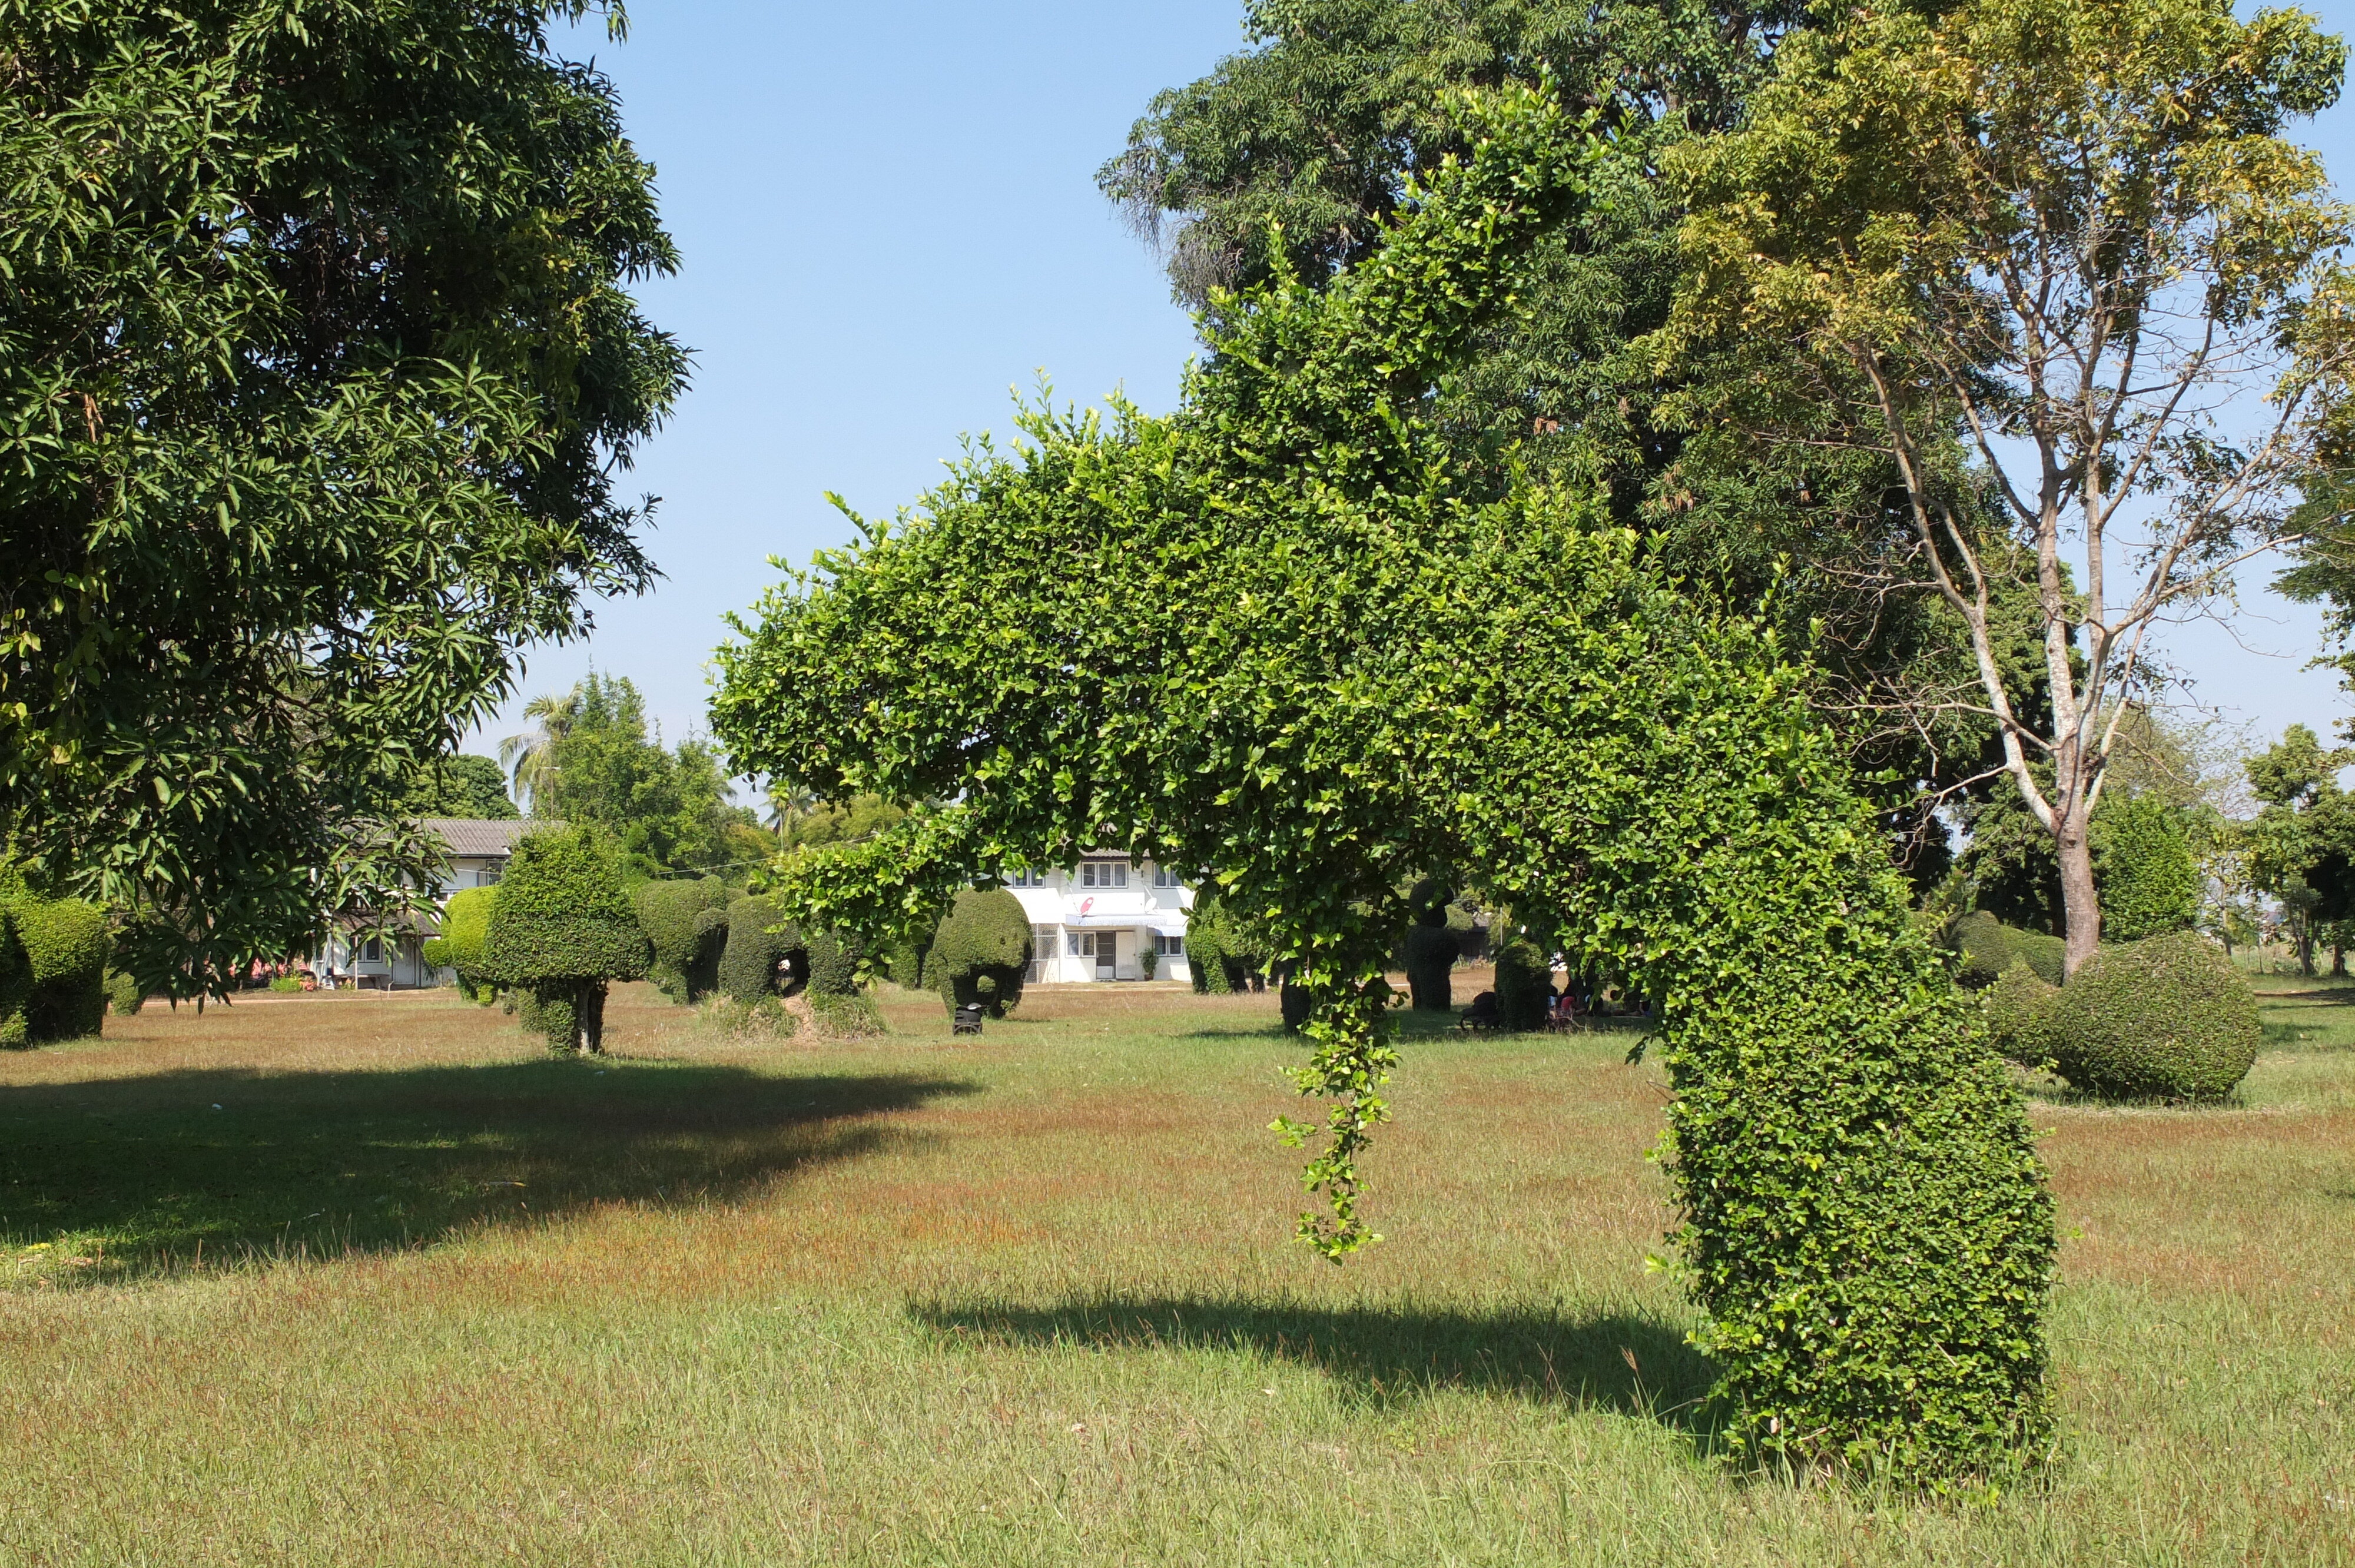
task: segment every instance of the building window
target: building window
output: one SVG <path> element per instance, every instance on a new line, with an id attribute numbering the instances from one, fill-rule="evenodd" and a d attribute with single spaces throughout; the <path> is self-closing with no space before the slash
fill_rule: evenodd
<path id="1" fill-rule="evenodd" d="M 1086 887 L 1124 888 L 1127 885 L 1127 864 L 1124 863 L 1085 863 L 1082 867 L 1082 885 Z"/>
<path id="2" fill-rule="evenodd" d="M 500 881 L 503 874 L 503 866 L 494 865 L 478 871 L 476 886 L 489 886 L 497 885 Z"/>
<path id="3" fill-rule="evenodd" d="M 1156 950 L 1164 956 L 1184 957 L 1184 937 L 1160 932 L 1155 932 Z"/>
<path id="4" fill-rule="evenodd" d="M 1156 889 L 1182 889 L 1187 885 L 1179 873 L 1169 869 L 1156 867 L 1153 875 L 1153 886 Z"/>
<path id="5" fill-rule="evenodd" d="M 1018 888 L 1042 888 L 1047 885 L 1045 873 L 1026 868 L 1014 871 L 1007 876 L 1008 885 Z"/>
<path id="6" fill-rule="evenodd" d="M 372 937 L 366 939 L 362 944 L 359 956 L 362 962 L 375 963 L 383 961 L 383 947 L 381 938 Z"/>
<path id="7" fill-rule="evenodd" d="M 1091 939 L 1081 933 L 1073 932 L 1068 934 L 1068 956 L 1085 956 L 1092 952 L 1092 947 L 1083 949 L 1082 943 Z"/>

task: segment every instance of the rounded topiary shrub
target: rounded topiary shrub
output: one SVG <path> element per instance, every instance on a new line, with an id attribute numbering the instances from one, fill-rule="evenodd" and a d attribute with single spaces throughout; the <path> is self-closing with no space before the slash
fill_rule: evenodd
<path id="1" fill-rule="evenodd" d="M 779 993 L 789 955 L 805 948 L 799 930 L 784 919 L 773 899 L 763 896 L 742 896 L 730 903 L 726 911 L 726 934 L 715 977 L 718 990 L 731 1000 L 749 1006 Z"/>
<path id="2" fill-rule="evenodd" d="M 1551 966 L 1544 954 L 1532 943 L 1519 939 L 1505 944 L 1497 954 L 1495 988 L 1499 1020 L 1503 1027 L 1516 1032 L 1541 1028 L 1551 992 Z"/>
<path id="3" fill-rule="evenodd" d="M 1978 990 L 1993 983 L 2018 959 L 2050 985 L 2061 985 L 2065 976 L 2065 944 L 2061 938 L 2005 925 L 1983 910 L 1963 916 L 1955 924 L 1956 980 L 1966 988 Z"/>
<path id="4" fill-rule="evenodd" d="M 647 881 L 634 889 L 633 900 L 641 927 L 652 945 L 653 956 L 648 977 L 674 1001 L 687 1005 L 718 989 L 718 971 L 728 937 L 727 890 L 717 876 L 693 880 Z"/>
<path id="5" fill-rule="evenodd" d="M 2123 943 L 2189 929 L 2196 923 L 2204 883 L 2190 842 L 2183 813 L 2152 793 L 2136 796 L 2105 798 L 2093 821 L 2094 859 L 2104 940 Z"/>
<path id="6" fill-rule="evenodd" d="M 603 1008 L 610 981 L 642 978 L 651 960 L 650 944 L 639 927 L 614 860 L 586 827 L 567 832 L 530 833 L 517 843 L 491 914 L 484 947 L 483 972 L 489 980 L 522 990 L 528 1000 L 527 1021 L 546 1035 L 552 1051 L 601 1052 Z"/>
<path id="7" fill-rule="evenodd" d="M 117 1016 L 132 1016 L 139 1012 L 144 1006 L 146 991 L 133 976 L 123 970 L 109 969 L 104 977 L 104 989 L 109 1011 Z M 272 981 L 272 989 L 276 989 L 276 982 Z"/>
<path id="8" fill-rule="evenodd" d="M 453 969 L 461 994 L 485 1006 L 496 999 L 496 989 L 483 971 L 485 944 L 497 897 L 496 885 L 464 888 L 453 893 L 441 912 L 438 934 L 422 944 L 422 956 L 427 963 Z"/>
<path id="9" fill-rule="evenodd" d="M 2108 1098 L 2212 1100 L 2231 1093 L 2253 1065 L 2262 1035 L 2256 1002 L 2249 983 L 2214 945 L 2194 933 L 2181 932 L 2099 949 L 2052 999 L 2045 1014 L 2045 1048 L 2054 1070 L 2079 1090 Z"/>
<path id="10" fill-rule="evenodd" d="M 5 900 L 6 929 L 0 932 L 0 946 L 14 949 L 3 963 L 10 973 L 0 976 L 0 1044 L 27 1045 L 75 1039 L 101 1033 L 107 1002 L 106 969 L 112 937 L 105 911 L 94 905 L 73 899 L 48 900 L 27 895 Z"/>
<path id="11" fill-rule="evenodd" d="M 936 933 L 926 964 L 928 973 L 952 1013 L 959 1005 L 981 1004 L 989 1018 L 1002 1018 L 1019 1002 L 1028 965 L 1033 957 L 1033 941 L 1027 913 L 1015 895 L 1002 889 L 986 891 L 968 889 L 962 891 Z"/>

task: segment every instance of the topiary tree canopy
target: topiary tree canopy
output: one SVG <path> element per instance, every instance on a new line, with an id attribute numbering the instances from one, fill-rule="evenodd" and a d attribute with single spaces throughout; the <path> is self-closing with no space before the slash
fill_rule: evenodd
<path id="1" fill-rule="evenodd" d="M 728 891 L 717 876 L 690 880 L 650 880 L 638 885 L 632 895 L 638 919 L 653 948 L 650 979 L 675 1002 L 693 1002 L 718 989 L 719 964 L 729 938 Z"/>
<path id="2" fill-rule="evenodd" d="M 485 976 L 484 966 L 485 946 L 498 893 L 496 885 L 457 890 L 442 907 L 438 933 L 423 944 L 422 956 L 428 963 L 454 969 L 461 991 L 472 1000 L 488 1003 L 496 991 Z"/>
<path id="3" fill-rule="evenodd" d="M 1001 1019 L 1018 1004 L 1034 948 L 1028 916 L 1018 897 L 1004 889 L 985 891 L 968 888 L 960 892 L 933 939 L 926 968 L 952 1013 L 959 1006 L 979 1003 L 992 1019 Z"/>
<path id="4" fill-rule="evenodd" d="M 602 1014 L 610 981 L 642 978 L 653 955 L 621 882 L 615 860 L 590 828 L 581 828 L 528 834 L 517 843 L 493 906 L 484 943 L 483 973 L 493 981 L 522 989 L 533 1001 L 532 1020 L 546 1033 L 551 1051 L 601 1053 Z"/>
<path id="5" fill-rule="evenodd" d="M 1537 93 L 1465 101 L 1473 155 L 1442 168 L 1371 255 L 1322 292 L 1285 281 L 1220 302 L 1176 416 L 1030 414 L 1022 450 L 975 453 L 901 526 L 877 529 L 770 594 L 719 659 L 714 724 L 738 765 L 835 799 L 867 789 L 930 805 L 866 843 L 798 857 L 778 894 L 795 915 L 888 935 L 996 865 L 1062 863 L 1103 844 L 1167 864 L 1202 865 L 1314 998 L 1301 1088 L 1333 1100 L 1305 1182 L 1330 1204 L 1302 1233 L 1337 1257 L 1369 1241 L 1359 1168 L 1393 1065 L 1384 967 L 1407 915 L 1399 889 L 1424 864 L 1478 865 L 1498 898 L 1581 961 L 1626 972 L 1654 1003 L 1673 1098 L 1666 1146 L 1683 1275 L 1701 1309 L 1724 1433 L 1740 1452 L 1921 1475 L 1998 1465 L 2047 1428 L 2043 1320 L 2053 1244 L 2051 1207 L 2019 1099 L 1977 1014 L 1908 918 L 1909 899 L 1786 652 L 1753 623 L 1700 611 L 1581 491 L 1480 482 L 1431 429 L 1426 397 L 1510 297 L 1518 260 L 1584 204 L 1599 144 L 1582 122 Z"/>

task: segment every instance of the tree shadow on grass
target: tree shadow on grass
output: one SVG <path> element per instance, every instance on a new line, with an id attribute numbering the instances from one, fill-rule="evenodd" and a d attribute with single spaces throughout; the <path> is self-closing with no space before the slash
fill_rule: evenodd
<path id="1" fill-rule="evenodd" d="M 533 1224 L 605 1202 L 686 1204 L 730 1199 L 799 1170 L 857 1157 L 912 1137 L 875 1118 L 980 1088 L 965 1080 L 922 1074 L 770 1075 L 727 1065 L 610 1058 L 378 1072 L 183 1071 L 126 1078 L 0 1088 L 0 1253 L 54 1279 L 116 1279 L 163 1270 L 420 1245 L 480 1224 Z"/>
<path id="2" fill-rule="evenodd" d="M 928 1305 L 911 1307 L 917 1319 L 947 1335 L 1025 1346 L 1079 1346 L 1109 1351 L 1173 1348 L 1256 1356 L 1316 1369 L 1356 1400 L 1384 1406 L 1455 1389 L 1651 1419 L 1707 1445 L 1705 1398 L 1715 1371 L 1674 1324 L 1643 1314 L 1348 1309 L 1196 1298 L 1114 1298 L 1034 1308 Z"/>

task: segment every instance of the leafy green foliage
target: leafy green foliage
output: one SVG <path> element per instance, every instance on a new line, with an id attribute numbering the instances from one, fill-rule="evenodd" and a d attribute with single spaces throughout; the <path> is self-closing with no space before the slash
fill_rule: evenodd
<path id="1" fill-rule="evenodd" d="M 1957 980 L 1965 986 L 1975 990 L 1994 983 L 2016 963 L 2022 964 L 2050 985 L 2062 985 L 2065 975 L 2065 942 L 2043 932 L 2025 930 L 2005 925 L 1983 909 L 1963 916 L 1955 925 Z"/>
<path id="2" fill-rule="evenodd" d="M 2311 974 L 2318 928 L 2327 923 L 2355 918 L 2355 800 L 2335 780 L 2351 754 L 2343 750 L 2326 750 L 2307 726 L 2292 725 L 2281 741 L 2244 764 L 2248 779 L 2263 808 L 2240 833 L 2247 874 L 2254 887 L 2278 899 L 2288 915 L 2303 972 Z"/>
<path id="3" fill-rule="evenodd" d="M 405 817 L 468 820 L 513 820 L 521 815 L 508 791 L 505 771 L 493 758 L 465 754 L 434 759 L 414 770 L 396 808 Z"/>
<path id="4" fill-rule="evenodd" d="M 598 826 L 609 834 L 633 865 L 648 874 L 719 866 L 741 858 L 730 827 L 751 831 L 759 840 L 761 859 L 775 848 L 755 829 L 751 811 L 730 803 L 726 778 L 712 747 L 693 739 L 666 749 L 648 734 L 643 697 L 630 679 L 591 674 L 561 700 L 561 723 L 552 726 L 532 795 L 534 815 Z"/>
<path id="5" fill-rule="evenodd" d="M 496 989 L 485 972 L 485 946 L 499 892 L 496 885 L 461 889 L 453 892 L 442 911 L 438 933 L 423 944 L 422 956 L 428 963 L 454 969 L 461 991 L 472 1000 L 486 1004 L 495 999 Z"/>
<path id="6" fill-rule="evenodd" d="M 184 6 L 95 0 L 0 6 L 0 806 L 30 852 L 74 890 L 129 915 L 127 962 L 158 990 L 222 991 L 251 961 L 277 959 L 342 919 L 416 906 L 437 857 L 422 834 L 389 827 L 385 784 L 444 754 L 510 693 L 521 647 L 584 630 L 596 598 L 643 589 L 653 577 L 615 482 L 684 383 L 685 352 L 640 316 L 625 287 L 676 262 L 655 211 L 651 172 L 623 136 L 611 83 L 555 54 L 549 26 L 596 10 L 587 0 L 323 0 L 293 13 L 276 0 Z"/>
<path id="7" fill-rule="evenodd" d="M 1982 994 L 1982 1004 L 1987 1016 L 1991 1038 L 2001 1054 L 2025 1066 L 2049 1070 L 2053 1066 L 2052 1005 L 2061 994 L 2061 983 L 2032 969 L 2024 959 L 2014 956 Z"/>
<path id="8" fill-rule="evenodd" d="M 728 938 L 728 890 L 717 876 L 690 880 L 646 881 L 633 889 L 633 900 L 640 927 L 650 941 L 653 957 L 648 977 L 674 1001 L 689 1005 L 719 988 L 719 968 Z"/>
<path id="9" fill-rule="evenodd" d="M 2214 1100 L 2230 1094 L 2253 1066 L 2262 1035 L 2254 991 L 2219 948 L 2194 932 L 2181 932 L 2103 948 L 2059 990 L 2041 983 L 2016 968 L 1998 983 L 1989 1003 L 1990 1017 L 2009 1054 L 2031 1065 L 2048 1066 L 2082 1092 L 2115 1099 Z"/>
<path id="10" fill-rule="evenodd" d="M 2104 939 L 2122 943 L 2192 928 L 2199 918 L 2203 883 L 2182 814 L 2157 795 L 2147 793 L 2127 797 L 2105 797 L 2094 817 L 2094 850 L 2096 883 L 2102 899 Z"/>
<path id="11" fill-rule="evenodd" d="M 1389 952 L 1407 916 L 1399 889 L 1428 864 L 1477 865 L 1517 918 L 1593 966 L 1627 974 L 1655 1004 L 1674 1099 L 1663 1155 L 1729 1440 L 1743 1453 L 1931 1476 L 1998 1465 L 2047 1428 L 2042 1327 L 2052 1248 L 2051 1207 L 2019 1100 L 1976 1013 L 1922 938 L 1840 749 L 1808 712 L 1806 675 L 1758 625 L 1695 607 L 1578 488 L 1490 491 L 1431 426 L 1426 397 L 1510 299 L 1521 260 L 1585 203 L 1593 141 L 1558 104 L 1514 91 L 1465 106 L 1472 155 L 1440 168 L 1380 247 L 1325 291 L 1284 281 L 1222 303 L 1177 416 L 1027 417 L 1019 452 L 975 451 L 902 527 L 876 529 L 771 594 L 719 655 L 714 724 L 738 765 L 832 799 L 863 789 L 930 805 L 863 843 L 802 854 L 782 869 L 777 897 L 797 917 L 892 938 L 993 866 L 1063 863 L 1107 843 L 1160 863 L 1211 867 L 1220 906 L 1256 931 L 1313 1002 L 1299 1087 L 1330 1102 L 1304 1185 L 1328 1204 L 1301 1233 L 1337 1256 L 1369 1241 L 1359 1160 L 1389 1111 Z"/>
<path id="12" fill-rule="evenodd" d="M 613 856 L 591 829 L 581 825 L 566 831 L 532 832 L 518 842 L 493 904 L 483 944 L 482 974 L 493 980 L 525 991 L 537 1007 L 536 1022 L 555 1051 L 602 1051 L 602 1012 L 609 981 L 644 977 L 652 956 Z"/>
<path id="13" fill-rule="evenodd" d="M 1188 956 L 1193 988 L 1203 994 L 1227 994 L 1263 987 L 1269 961 L 1264 936 L 1251 927 L 1213 887 L 1199 888 L 1189 911 L 1187 937 Z"/>
<path id="14" fill-rule="evenodd" d="M 951 1012 L 961 1005 L 981 1003 L 989 1018 L 1001 1019 L 1018 1004 L 1033 952 L 1033 938 L 1026 912 L 1016 895 L 1003 889 L 961 891 L 933 939 L 926 971 Z"/>

